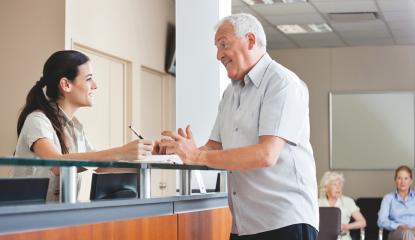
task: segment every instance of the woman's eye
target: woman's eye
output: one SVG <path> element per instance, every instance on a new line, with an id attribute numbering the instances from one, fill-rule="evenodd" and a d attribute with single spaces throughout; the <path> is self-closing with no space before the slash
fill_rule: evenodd
<path id="1" fill-rule="evenodd" d="M 87 81 L 90 81 L 91 79 L 92 78 L 88 78 Z"/>

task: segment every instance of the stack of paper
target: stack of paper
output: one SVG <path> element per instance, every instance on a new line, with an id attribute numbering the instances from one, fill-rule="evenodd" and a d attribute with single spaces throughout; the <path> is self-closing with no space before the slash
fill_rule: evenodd
<path id="1" fill-rule="evenodd" d="M 171 164 L 184 164 L 178 155 L 147 155 L 145 160 L 135 160 L 132 162 L 137 163 L 152 163 Z"/>

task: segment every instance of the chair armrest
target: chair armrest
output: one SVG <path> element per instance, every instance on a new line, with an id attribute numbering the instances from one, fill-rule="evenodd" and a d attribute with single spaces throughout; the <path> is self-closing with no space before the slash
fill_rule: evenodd
<path id="1" fill-rule="evenodd" d="M 365 240 L 365 228 L 361 228 L 360 231 L 360 240 Z"/>
<path id="2" fill-rule="evenodd" d="M 341 240 L 342 238 L 342 234 L 340 233 L 337 238 L 337 240 Z"/>
<path id="3" fill-rule="evenodd" d="M 379 228 L 378 236 L 378 240 L 382 240 L 383 238 L 383 228 Z"/>

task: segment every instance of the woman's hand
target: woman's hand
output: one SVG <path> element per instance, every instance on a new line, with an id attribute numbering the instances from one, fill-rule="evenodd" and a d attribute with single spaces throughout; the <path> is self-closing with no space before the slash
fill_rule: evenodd
<path id="1" fill-rule="evenodd" d="M 135 140 L 119 148 L 120 152 L 119 160 L 141 160 L 145 159 L 146 155 L 151 155 L 151 154 L 153 150 L 153 141 L 148 139 L 138 139 L 140 140 Z"/>
<path id="2" fill-rule="evenodd" d="M 397 228 L 398 230 L 401 229 L 408 229 L 409 227 L 409 226 L 405 224 L 406 225 L 402 225 Z"/>

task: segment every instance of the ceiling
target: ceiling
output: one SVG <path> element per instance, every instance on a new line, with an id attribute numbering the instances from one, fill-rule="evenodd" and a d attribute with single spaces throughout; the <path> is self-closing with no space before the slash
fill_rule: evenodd
<path id="1" fill-rule="evenodd" d="M 241 0 L 232 0 L 232 13 L 239 13 L 241 12 L 253 14 L 263 25 L 267 38 L 267 49 L 309 48 L 324 47 L 335 47 L 369 45 L 396 45 L 415 44 L 415 4 L 414 0 L 309 0 L 308 2 L 249 5 Z M 334 32 L 318 33 L 285 34 L 276 27 L 277 25 L 294 24 L 313 24 L 327 23 Z M 362 13 L 365 12 L 374 12 L 377 16 L 377 20 L 356 22 L 334 22 L 330 16 L 331 13 Z"/>

